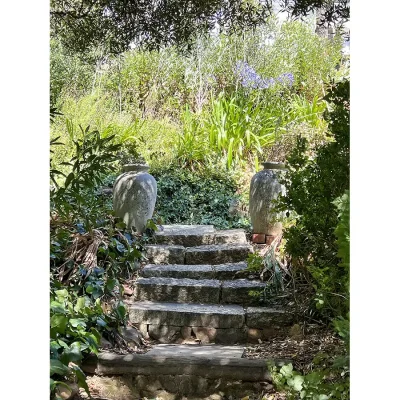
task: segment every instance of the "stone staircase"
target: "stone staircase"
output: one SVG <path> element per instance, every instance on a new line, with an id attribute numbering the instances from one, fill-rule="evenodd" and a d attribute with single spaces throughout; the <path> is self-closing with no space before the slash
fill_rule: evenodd
<path id="1" fill-rule="evenodd" d="M 236 278 L 247 266 L 246 259 L 253 250 L 246 240 L 245 232 L 241 229 L 217 231 L 213 226 L 201 225 L 170 225 L 155 234 L 157 244 L 147 246 L 147 256 L 150 262 L 143 269 L 140 277 L 136 282 L 133 301 L 129 303 L 130 321 L 137 326 L 144 335 L 163 343 L 181 343 L 195 338 L 203 343 L 215 343 L 231 345 L 237 343 L 253 342 L 271 335 L 274 329 L 281 329 L 283 325 L 291 324 L 290 317 L 281 309 L 260 307 L 256 307 L 257 297 L 248 295 L 252 291 L 263 291 L 265 284 L 259 281 Z"/>
<path id="2" fill-rule="evenodd" d="M 156 244 L 147 246 L 148 264 L 141 270 L 141 276 L 135 283 L 133 300 L 126 301 L 130 321 L 147 338 L 155 340 L 161 344 L 154 346 L 147 354 L 133 354 L 126 356 L 103 353 L 99 355 L 94 371 L 99 374 L 133 374 L 137 382 L 140 376 L 158 377 L 160 382 L 175 382 L 176 393 L 184 395 L 209 392 L 216 379 L 258 382 L 268 380 L 267 360 L 252 360 L 243 358 L 244 343 L 253 343 L 272 336 L 290 326 L 292 322 L 291 315 L 279 308 L 256 306 L 257 297 L 248 295 L 250 291 L 260 291 L 264 289 L 264 282 L 238 278 L 247 266 L 246 259 L 253 249 L 247 242 L 244 231 L 239 229 L 219 231 L 209 225 L 170 225 L 155 234 Z M 190 386 L 181 385 L 182 376 L 190 376 Z M 161 384 L 166 390 L 169 384 Z"/>

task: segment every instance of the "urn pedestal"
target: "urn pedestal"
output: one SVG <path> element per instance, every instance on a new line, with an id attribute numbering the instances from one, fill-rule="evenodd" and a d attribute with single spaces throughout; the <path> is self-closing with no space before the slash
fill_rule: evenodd
<path id="1" fill-rule="evenodd" d="M 128 229 L 134 227 L 140 234 L 144 231 L 148 220 L 152 217 L 154 211 L 157 195 L 157 184 L 153 176 L 148 173 L 149 166 L 141 164 L 128 164 L 123 166 L 123 172 L 115 181 L 113 189 L 113 207 L 116 216 L 122 218 Z"/>
<path id="2" fill-rule="evenodd" d="M 278 198 L 279 194 L 284 192 L 284 188 L 279 182 L 279 176 L 285 169 L 285 165 L 281 163 L 267 162 L 262 164 L 265 168 L 253 176 L 250 186 L 249 212 L 253 228 L 253 242 L 258 243 L 265 243 L 270 244 L 274 238 L 282 233 L 282 224 L 280 221 L 283 215 L 274 211 L 275 206 L 274 201 Z"/>

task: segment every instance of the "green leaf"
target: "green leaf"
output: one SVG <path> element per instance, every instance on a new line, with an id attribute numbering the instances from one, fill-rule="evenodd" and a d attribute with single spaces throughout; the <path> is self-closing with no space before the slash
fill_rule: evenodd
<path id="1" fill-rule="evenodd" d="M 94 290 L 94 287 L 92 285 L 88 285 L 86 288 L 86 292 L 89 294 L 92 294 Z"/>
<path id="2" fill-rule="evenodd" d="M 121 301 L 116 308 L 116 312 L 118 316 L 121 320 L 124 320 L 126 313 L 126 309 L 123 303 Z"/>
<path id="3" fill-rule="evenodd" d="M 84 308 L 86 304 L 86 297 L 79 297 L 77 300 L 76 304 L 74 308 L 74 309 L 76 312 L 80 312 L 80 310 Z"/>
<path id="4" fill-rule="evenodd" d="M 70 369 L 59 360 L 55 359 L 51 359 L 50 362 L 50 376 L 54 375 L 52 374 L 57 374 L 62 376 L 66 376 L 70 374 Z"/>
<path id="5" fill-rule="evenodd" d="M 67 188 L 70 184 L 74 178 L 75 176 L 73 172 L 71 172 L 67 177 L 65 181 L 64 187 Z"/>
<path id="6" fill-rule="evenodd" d="M 108 279 L 106 283 L 106 288 L 108 292 L 112 292 L 112 291 L 117 284 L 118 283 L 117 279 Z"/>
<path id="7" fill-rule="evenodd" d="M 300 375 L 297 375 L 287 380 L 289 386 L 291 386 L 295 391 L 300 392 L 302 389 L 303 384 L 304 380 L 304 377 Z"/>
<path id="8" fill-rule="evenodd" d="M 52 316 L 50 320 L 50 327 L 59 333 L 64 333 L 68 322 L 68 318 L 66 316 L 58 314 L 56 314 Z"/>
<path id="9" fill-rule="evenodd" d="M 291 377 L 293 374 L 293 366 L 290 362 L 290 364 L 284 365 L 285 366 L 281 367 L 280 372 L 283 376 L 287 377 Z"/>
<path id="10" fill-rule="evenodd" d="M 85 328 L 86 327 L 86 323 L 84 319 L 80 318 L 76 318 L 78 319 L 70 319 L 69 322 L 70 325 L 75 328 L 77 327 L 81 327 Z"/>
<path id="11" fill-rule="evenodd" d="M 64 303 L 61 303 L 56 301 L 52 301 L 50 304 L 50 310 L 54 312 L 54 313 L 65 314 L 67 313 L 67 310 L 65 308 Z"/>
<path id="12" fill-rule="evenodd" d="M 55 291 L 56 299 L 60 302 L 64 302 L 67 298 L 68 300 L 69 295 L 67 290 L 65 289 L 61 289 L 63 290 L 59 290 Z"/>
<path id="13" fill-rule="evenodd" d="M 63 354 L 61 355 L 60 359 L 64 364 L 68 365 L 70 361 L 75 362 L 79 362 L 83 357 L 81 350 L 81 343 L 79 342 L 76 342 L 72 343 L 69 349 L 64 350 Z"/>
<path id="14" fill-rule="evenodd" d="M 77 379 L 78 386 L 84 389 L 91 399 L 92 398 L 86 381 L 86 377 L 84 373 L 77 365 L 73 364 L 72 363 L 71 368 L 75 375 Z"/>

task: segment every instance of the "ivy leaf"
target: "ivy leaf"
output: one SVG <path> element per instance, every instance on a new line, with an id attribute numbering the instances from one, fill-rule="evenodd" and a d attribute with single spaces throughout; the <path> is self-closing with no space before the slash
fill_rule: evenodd
<path id="1" fill-rule="evenodd" d="M 86 328 L 86 323 L 84 319 L 80 318 L 76 318 L 78 319 L 70 319 L 69 322 L 70 325 L 75 328 L 78 327 Z"/>
<path id="2" fill-rule="evenodd" d="M 81 360 L 82 360 L 83 356 L 81 350 L 81 343 L 79 342 L 75 342 L 71 344 L 70 348 L 66 349 L 61 356 L 60 359 L 64 364 L 68 365 L 70 361 L 74 362 L 77 362 Z"/>
<path id="3" fill-rule="evenodd" d="M 86 303 L 86 298 L 84 297 L 79 297 L 74 308 L 75 311 L 78 312 L 85 307 Z"/>
<path id="4" fill-rule="evenodd" d="M 124 320 L 126 313 L 126 309 L 123 303 L 121 302 L 117 305 L 116 312 L 118 316 L 121 320 Z"/>
<path id="5" fill-rule="evenodd" d="M 55 291 L 55 294 L 58 301 L 62 303 L 67 299 L 69 295 L 67 290 L 65 289 L 61 289 L 63 290 L 59 290 Z"/>
<path id="6" fill-rule="evenodd" d="M 293 366 L 290 362 L 290 364 L 284 365 L 285 366 L 281 367 L 280 372 L 283 376 L 288 377 L 292 377 L 293 373 Z"/>
<path id="7" fill-rule="evenodd" d="M 117 284 L 119 282 L 115 279 L 108 279 L 106 283 L 106 288 L 108 292 L 112 292 L 112 291 Z"/>
<path id="8" fill-rule="evenodd" d="M 61 303 L 57 301 L 52 301 L 50 304 L 50 309 L 55 313 L 62 314 L 66 314 L 66 310 L 63 303 Z"/>
<path id="9" fill-rule="evenodd" d="M 62 376 L 66 376 L 70 374 L 70 369 L 59 360 L 55 359 L 51 359 L 50 362 L 50 376 L 54 375 L 52 374 L 57 374 Z"/>
<path id="10" fill-rule="evenodd" d="M 59 333 L 64 333 L 68 322 L 68 320 L 66 316 L 58 314 L 56 314 L 52 316 L 50 320 L 50 327 Z"/>
<path id="11" fill-rule="evenodd" d="M 292 387 L 295 391 L 300 392 L 302 389 L 303 384 L 304 380 L 304 377 L 300 375 L 297 375 L 292 378 L 288 379 L 288 385 Z"/>

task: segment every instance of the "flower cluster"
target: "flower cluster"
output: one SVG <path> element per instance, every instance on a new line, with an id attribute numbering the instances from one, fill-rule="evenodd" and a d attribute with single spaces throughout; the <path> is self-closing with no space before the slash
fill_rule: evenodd
<path id="1" fill-rule="evenodd" d="M 283 84 L 287 85 L 291 87 L 293 85 L 294 81 L 294 77 L 292 73 L 285 73 L 281 75 L 276 79 Z"/>
<path id="2" fill-rule="evenodd" d="M 247 88 L 256 89 L 266 89 L 275 85 L 277 81 L 285 85 L 292 86 L 294 82 L 294 78 L 293 74 L 289 73 L 285 73 L 279 76 L 276 80 L 273 78 L 264 78 L 260 77 L 252 67 L 247 63 L 243 61 L 238 61 L 235 68 L 235 72 L 239 77 L 242 85 Z"/>

